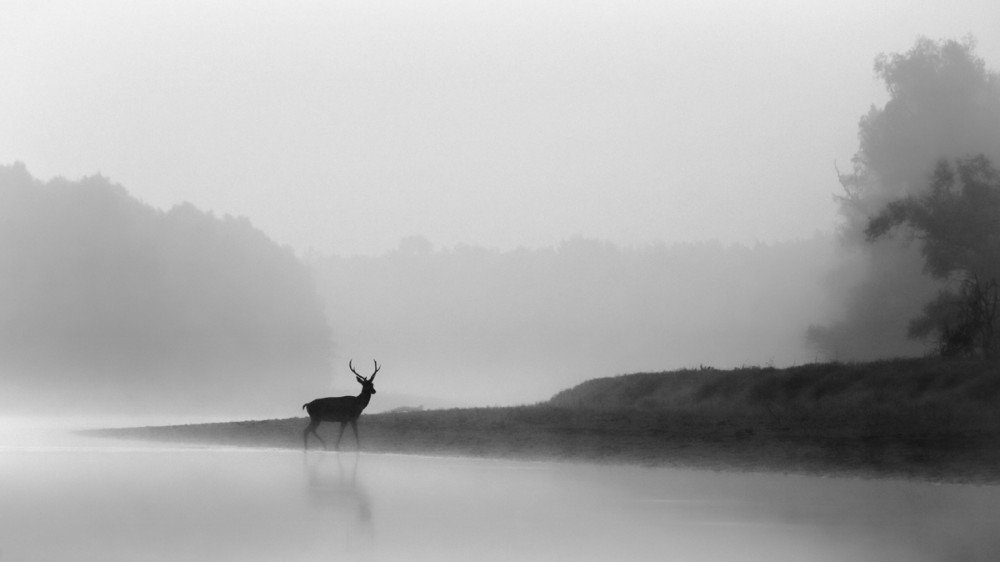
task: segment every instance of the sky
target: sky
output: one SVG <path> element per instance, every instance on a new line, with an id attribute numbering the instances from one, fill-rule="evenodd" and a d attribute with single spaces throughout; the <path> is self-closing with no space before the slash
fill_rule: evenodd
<path id="1" fill-rule="evenodd" d="M 4 0 L 0 32 L 0 163 L 24 162 L 35 177 L 74 179 L 101 173 L 147 203 L 165 210 L 184 201 L 217 214 L 245 216 L 272 238 L 304 254 L 376 255 L 396 247 L 404 236 L 423 235 L 437 247 L 471 244 L 500 249 L 547 247 L 580 235 L 627 245 L 704 241 L 753 244 L 806 238 L 835 226 L 836 165 L 846 171 L 857 148 L 857 119 L 888 97 L 871 69 L 878 53 L 906 52 L 920 34 L 935 39 L 976 36 L 979 53 L 992 68 L 1000 67 L 1000 3 L 990 0 L 971 2 L 782 2 L 387 1 L 299 2 L 41 2 Z"/>

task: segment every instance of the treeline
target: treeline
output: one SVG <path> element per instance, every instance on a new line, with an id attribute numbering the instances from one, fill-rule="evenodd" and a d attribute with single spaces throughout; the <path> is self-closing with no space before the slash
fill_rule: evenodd
<path id="1" fill-rule="evenodd" d="M 380 359 L 406 369 L 407 376 L 393 379 L 394 388 L 417 394 L 462 396 L 467 404 L 502 404 L 546 399 L 558 390 L 586 379 L 616 373 L 697 365 L 792 364 L 813 359 L 803 334 L 811 323 L 830 316 L 823 286 L 836 249 L 832 237 L 819 235 L 810 239 L 772 245 L 730 246 L 714 243 L 628 248 L 578 237 L 551 248 L 501 251 L 469 246 L 435 250 L 424 238 L 404 239 L 398 250 L 378 257 L 334 257 L 312 261 L 320 288 L 337 322 L 335 340 L 346 349 L 371 349 Z"/>
<path id="2" fill-rule="evenodd" d="M 261 406 L 268 394 L 298 387 L 297 397 L 322 384 L 331 346 L 328 324 L 311 277 L 290 249 L 278 246 L 243 218 L 217 217 L 184 203 L 164 212 L 144 204 L 100 175 L 73 182 L 58 178 L 46 183 L 33 179 L 22 164 L 0 168 L 0 359 L 10 398 L 14 388 L 20 402 L 34 403 L 33 396 L 74 396 L 69 402 L 118 405 L 133 401 L 155 410 L 169 401 L 174 409 L 179 399 L 197 411 L 202 405 L 222 412 L 253 403 Z"/>

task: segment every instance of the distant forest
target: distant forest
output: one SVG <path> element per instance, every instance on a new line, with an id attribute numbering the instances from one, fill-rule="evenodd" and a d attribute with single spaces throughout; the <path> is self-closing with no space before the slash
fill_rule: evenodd
<path id="1" fill-rule="evenodd" d="M 299 404 L 317 396 L 356 393 L 352 378 L 341 373 L 351 357 L 360 365 L 375 357 L 386 366 L 383 391 L 374 399 L 373 412 L 397 406 L 491 405 L 538 401 L 590 377 L 697 365 L 794 364 L 815 358 L 803 338 L 809 325 L 831 315 L 825 287 L 836 247 L 831 235 L 773 245 L 729 246 L 714 243 L 628 247 L 577 237 L 550 248 L 501 251 L 471 246 L 437 249 L 420 236 L 402 240 L 398 249 L 377 257 L 297 257 L 291 249 L 276 244 L 244 218 L 218 217 L 184 203 L 164 212 L 143 203 L 103 177 L 40 182 L 17 164 L 0 168 L 0 402 L 7 409 L 164 411 L 229 415 L 294 415 Z"/>
<path id="2" fill-rule="evenodd" d="M 788 365 L 815 360 L 816 352 L 807 346 L 806 329 L 818 320 L 833 318 L 827 285 L 837 247 L 832 235 L 818 235 L 809 239 L 770 245 L 732 246 L 715 243 L 622 247 L 593 239 L 575 238 L 551 248 L 504 251 L 462 245 L 449 249 L 436 249 L 422 236 L 402 240 L 398 249 L 378 257 L 334 257 L 310 259 L 320 291 L 328 303 L 338 348 L 372 349 L 387 366 L 384 381 L 413 394 L 463 396 L 468 404 L 487 405 L 539 400 L 587 378 L 623 373 L 694 366 Z M 405 375 L 390 376 L 393 363 L 406 371 Z"/>
<path id="3" fill-rule="evenodd" d="M 121 408 L 126 403 L 139 410 L 169 403 L 174 411 L 249 410 L 274 402 L 275 396 L 287 396 L 290 404 L 328 384 L 331 343 L 325 312 L 308 271 L 289 248 L 279 247 L 244 218 L 217 217 L 184 203 L 164 212 L 137 201 L 121 187 L 98 175 L 75 182 L 57 179 L 44 183 L 32 178 L 22 163 L 0 168 L 0 385 L 5 387 L 0 399 L 19 404 L 74 409 L 83 403 Z"/>

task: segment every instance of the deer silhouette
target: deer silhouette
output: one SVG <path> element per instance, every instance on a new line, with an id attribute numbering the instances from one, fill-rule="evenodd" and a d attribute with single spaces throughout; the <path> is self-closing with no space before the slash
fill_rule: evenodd
<path id="1" fill-rule="evenodd" d="M 335 449 L 339 450 L 340 443 L 347 424 L 350 423 L 353 430 L 358 448 L 360 449 L 360 441 L 358 435 L 357 422 L 358 418 L 369 403 L 372 395 L 376 393 L 373 383 L 375 376 L 381 367 L 375 362 L 375 370 L 367 379 L 355 371 L 350 360 L 349 368 L 356 376 L 357 382 L 362 385 L 361 392 L 356 396 L 329 397 L 316 399 L 302 406 L 308 413 L 310 421 L 303 433 L 304 450 L 308 450 L 308 437 L 311 432 L 323 445 L 326 450 L 327 446 L 316 430 L 321 422 L 339 422 L 341 425 Z"/>

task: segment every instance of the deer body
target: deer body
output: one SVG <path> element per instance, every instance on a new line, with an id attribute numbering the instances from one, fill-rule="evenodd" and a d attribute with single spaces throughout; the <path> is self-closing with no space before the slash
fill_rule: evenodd
<path id="1" fill-rule="evenodd" d="M 371 395 L 363 391 L 357 396 L 350 396 L 318 398 L 302 406 L 311 418 L 317 418 L 321 421 L 332 422 L 347 422 L 358 418 L 369 402 Z"/>
<path id="2" fill-rule="evenodd" d="M 316 430 L 321 422 L 336 422 L 341 424 L 340 430 L 335 448 L 338 450 L 346 425 L 350 424 L 354 433 L 358 447 L 360 448 L 357 426 L 357 420 L 370 401 L 372 395 L 376 393 L 373 383 L 375 376 L 380 368 L 376 360 L 373 374 L 366 378 L 357 373 L 349 361 L 349 366 L 352 372 L 356 375 L 356 379 L 362 386 L 361 392 L 356 396 L 329 397 L 316 399 L 302 406 L 307 412 L 310 418 L 309 424 L 303 432 L 304 449 L 308 449 L 308 437 L 311 432 L 327 449 L 325 441 L 320 437 Z"/>

